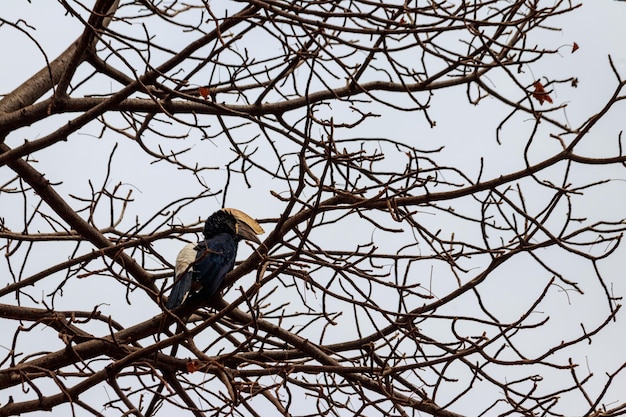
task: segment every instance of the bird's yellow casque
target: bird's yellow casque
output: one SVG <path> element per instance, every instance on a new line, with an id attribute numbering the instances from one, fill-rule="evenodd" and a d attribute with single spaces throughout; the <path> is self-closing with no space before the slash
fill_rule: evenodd
<path id="1" fill-rule="evenodd" d="M 231 208 L 224 208 L 222 210 L 230 214 L 238 220 L 246 224 L 258 235 L 263 234 L 265 231 L 257 221 L 247 214 L 237 209 Z"/>

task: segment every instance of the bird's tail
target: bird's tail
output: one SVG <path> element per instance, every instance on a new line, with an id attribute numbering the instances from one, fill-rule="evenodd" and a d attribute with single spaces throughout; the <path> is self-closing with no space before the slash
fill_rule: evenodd
<path id="1" fill-rule="evenodd" d="M 180 305 L 184 302 L 188 295 L 189 295 L 192 283 L 192 271 L 188 271 L 183 273 L 175 283 L 174 286 L 166 303 L 166 307 L 171 310 Z"/>

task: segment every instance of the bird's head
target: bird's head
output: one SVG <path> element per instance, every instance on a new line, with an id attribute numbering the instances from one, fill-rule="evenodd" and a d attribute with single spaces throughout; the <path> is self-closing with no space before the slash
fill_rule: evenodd
<path id="1" fill-rule="evenodd" d="M 247 214 L 239 210 L 231 208 L 225 208 L 217 211 L 207 218 L 203 231 L 206 239 L 221 233 L 228 233 L 234 236 L 235 240 L 239 240 L 244 239 L 258 243 L 262 243 L 256 236 L 264 233 L 263 229 L 259 223 Z"/>

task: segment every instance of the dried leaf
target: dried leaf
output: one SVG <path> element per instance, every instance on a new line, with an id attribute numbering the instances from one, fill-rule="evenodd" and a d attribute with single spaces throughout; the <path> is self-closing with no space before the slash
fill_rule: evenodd
<path id="1" fill-rule="evenodd" d="M 199 94 L 206 100 L 207 100 L 210 93 L 210 92 L 209 88 L 205 87 L 199 87 L 198 90 Z"/>
<path id="2" fill-rule="evenodd" d="M 545 90 L 544 87 L 540 81 L 535 81 L 533 85 L 535 89 L 533 93 L 532 94 L 535 99 L 539 101 L 540 105 L 541 104 L 545 101 L 549 103 L 553 103 L 553 101 L 549 95 Z"/>
<path id="3" fill-rule="evenodd" d="M 576 52 L 579 48 L 579 46 L 575 41 L 572 46 L 572 51 L 571 51 L 572 53 Z"/>
<path id="4" fill-rule="evenodd" d="M 196 360 L 191 360 L 187 362 L 186 365 L 187 372 L 192 373 L 197 371 L 200 369 L 201 365 L 200 361 Z"/>

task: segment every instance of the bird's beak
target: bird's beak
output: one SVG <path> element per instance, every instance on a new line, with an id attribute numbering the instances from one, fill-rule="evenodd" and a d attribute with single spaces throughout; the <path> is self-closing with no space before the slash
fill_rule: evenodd
<path id="1" fill-rule="evenodd" d="M 231 214 L 236 220 L 236 234 L 242 238 L 260 244 L 261 242 L 257 236 L 264 233 L 264 230 L 258 222 L 254 219 L 245 213 L 239 210 L 231 208 L 223 209 Z"/>
<path id="2" fill-rule="evenodd" d="M 257 233 L 251 226 L 246 223 L 237 220 L 237 229 L 236 233 L 242 238 L 256 243 L 261 245 L 261 242 L 257 235 L 263 233 Z"/>

